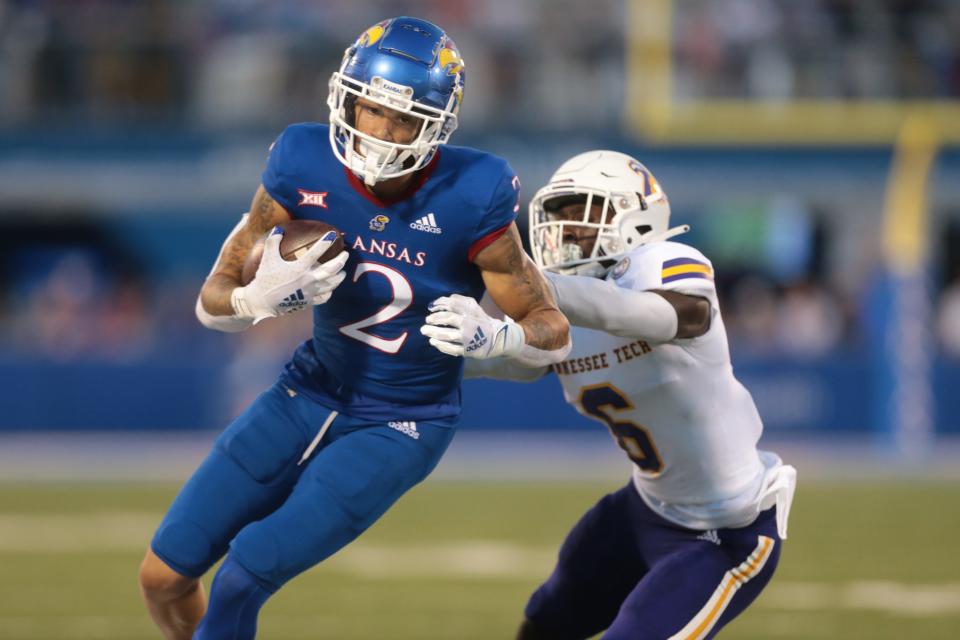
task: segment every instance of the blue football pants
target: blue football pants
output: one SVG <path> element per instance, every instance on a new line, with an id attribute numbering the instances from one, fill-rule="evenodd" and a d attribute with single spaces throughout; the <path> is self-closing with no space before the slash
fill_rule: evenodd
<path id="1" fill-rule="evenodd" d="M 153 538 L 151 549 L 168 565 L 183 576 L 201 577 L 229 548 L 231 557 L 258 579 L 264 588 L 272 591 L 342 548 L 375 522 L 404 493 L 431 473 L 454 435 L 453 420 L 396 424 L 402 431 L 385 424 L 338 415 L 312 455 L 304 464 L 297 463 L 331 411 L 279 382 L 257 398 L 217 439 L 212 450 L 178 494 Z"/>

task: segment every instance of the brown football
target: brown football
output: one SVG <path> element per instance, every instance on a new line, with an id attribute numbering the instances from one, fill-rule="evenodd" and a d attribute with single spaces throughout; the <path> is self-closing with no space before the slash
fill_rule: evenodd
<path id="1" fill-rule="evenodd" d="M 343 234 L 336 228 L 322 221 L 296 219 L 279 226 L 285 230 L 280 245 L 280 253 L 285 260 L 292 261 L 296 259 L 309 249 L 317 241 L 332 230 L 337 233 L 337 238 L 330 247 L 318 259 L 318 263 L 323 263 L 335 257 L 344 249 Z M 254 244 L 243 266 L 241 276 L 241 284 L 246 285 L 253 279 L 259 267 L 262 256 L 265 237 Z"/>

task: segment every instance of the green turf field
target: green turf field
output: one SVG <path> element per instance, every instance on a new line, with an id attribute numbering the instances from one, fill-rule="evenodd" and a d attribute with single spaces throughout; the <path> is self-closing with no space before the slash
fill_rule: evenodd
<path id="1" fill-rule="evenodd" d="M 320 567 L 296 579 L 267 605 L 261 617 L 261 638 L 492 640 L 511 638 L 527 595 L 549 571 L 556 549 L 569 526 L 603 492 L 617 485 L 516 484 L 503 485 L 430 482 L 414 491 L 359 541 Z M 799 488 L 791 520 L 791 536 L 774 582 L 748 612 L 719 635 L 724 638 L 845 638 L 959 638 L 960 632 L 960 487 L 955 484 L 807 484 Z M 176 486 L 67 485 L 0 485 L 0 639 L 9 640 L 76 638 L 131 640 L 157 637 L 140 604 L 135 577 L 142 550 Z"/>

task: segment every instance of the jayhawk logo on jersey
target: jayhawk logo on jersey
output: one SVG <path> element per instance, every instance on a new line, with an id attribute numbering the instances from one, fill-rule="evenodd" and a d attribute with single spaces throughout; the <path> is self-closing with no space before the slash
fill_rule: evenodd
<path id="1" fill-rule="evenodd" d="M 388 216 L 380 214 L 374 217 L 369 221 L 369 229 L 375 231 L 381 232 L 385 230 L 386 225 L 390 220 Z"/>

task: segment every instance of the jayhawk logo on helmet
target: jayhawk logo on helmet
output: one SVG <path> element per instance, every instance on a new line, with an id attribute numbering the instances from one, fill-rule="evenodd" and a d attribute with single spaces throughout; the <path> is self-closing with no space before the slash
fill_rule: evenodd
<path id="1" fill-rule="evenodd" d="M 451 39 L 447 38 L 439 52 L 438 57 L 439 66 L 444 69 L 448 75 L 453 76 L 461 72 L 464 68 L 465 64 L 457 49 L 455 44 Z"/>
<path id="2" fill-rule="evenodd" d="M 385 20 L 369 28 L 362 34 L 358 40 L 358 46 L 365 47 L 373 46 L 375 44 L 381 39 L 385 32 L 391 20 Z"/>

